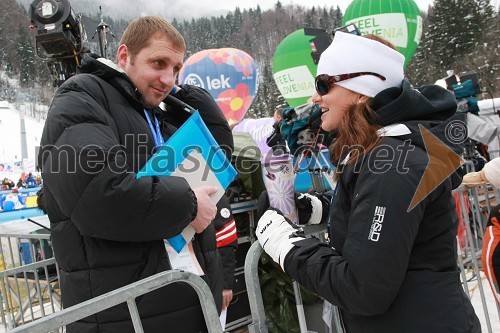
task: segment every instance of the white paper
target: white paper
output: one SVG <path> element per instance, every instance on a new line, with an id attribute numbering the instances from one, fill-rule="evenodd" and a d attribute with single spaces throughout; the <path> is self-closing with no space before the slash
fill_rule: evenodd
<path id="1" fill-rule="evenodd" d="M 181 252 L 177 253 L 173 247 L 165 240 L 165 246 L 172 268 L 175 269 L 191 272 L 200 276 L 205 275 L 198 261 L 194 252 L 193 247 L 191 242 L 182 248 Z"/>
<path id="2" fill-rule="evenodd" d="M 225 328 L 227 316 L 227 308 L 225 309 L 223 309 L 220 315 L 220 321 L 222 328 L 223 331 Z"/>
<path id="3" fill-rule="evenodd" d="M 333 318 L 334 309 L 332 304 L 325 300 L 323 304 L 322 318 L 323 320 L 330 329 L 332 328 L 332 324 Z"/>
<path id="4" fill-rule="evenodd" d="M 207 164 L 203 156 L 196 150 L 192 150 L 186 158 L 176 169 L 171 175 L 185 178 L 189 185 L 193 189 L 203 186 L 216 186 L 219 190 L 210 196 L 213 203 L 217 203 L 224 194 L 225 190 L 213 172 Z"/>
<path id="5" fill-rule="evenodd" d="M 213 172 L 207 164 L 203 156 L 196 150 L 192 150 L 186 158 L 176 169 L 170 176 L 184 177 L 192 189 L 203 186 L 214 186 L 218 187 L 218 191 L 210 196 L 211 201 L 215 204 L 219 201 L 224 194 L 225 190 Z M 195 235 L 195 228 L 189 223 L 181 233 L 182 237 L 185 239 L 186 243 L 189 243 Z"/>
<path id="6" fill-rule="evenodd" d="M 188 224 L 181 233 L 182 237 L 186 240 L 186 243 L 190 243 L 193 238 L 196 232 L 194 227 L 190 224 Z"/>

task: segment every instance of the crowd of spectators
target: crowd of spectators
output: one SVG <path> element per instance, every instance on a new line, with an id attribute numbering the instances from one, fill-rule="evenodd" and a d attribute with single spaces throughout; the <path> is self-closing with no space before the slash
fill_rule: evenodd
<path id="1" fill-rule="evenodd" d="M 12 180 L 6 177 L 2 181 L 0 185 L 0 191 L 8 190 L 26 188 L 24 189 L 31 188 L 40 187 L 42 183 L 42 178 L 38 175 L 34 175 L 30 172 L 27 176 L 24 172 L 16 183 Z"/>

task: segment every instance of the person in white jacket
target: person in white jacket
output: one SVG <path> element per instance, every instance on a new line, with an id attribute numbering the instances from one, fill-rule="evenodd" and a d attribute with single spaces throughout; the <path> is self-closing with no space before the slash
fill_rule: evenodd
<path id="1" fill-rule="evenodd" d="M 482 170 L 475 172 L 471 172 L 466 174 L 463 179 L 462 183 L 468 186 L 482 185 L 486 185 L 488 183 L 495 187 L 500 187 L 500 157 L 498 157 L 486 163 Z"/>

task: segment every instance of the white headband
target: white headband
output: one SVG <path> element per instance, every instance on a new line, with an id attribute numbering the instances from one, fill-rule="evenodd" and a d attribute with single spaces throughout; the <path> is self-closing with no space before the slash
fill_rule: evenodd
<path id="1" fill-rule="evenodd" d="M 321 54 L 317 69 L 317 75 L 323 74 L 327 74 L 331 76 L 336 75 L 359 72 L 373 72 L 384 76 L 387 79 L 384 81 L 377 77 L 372 75 L 365 75 L 349 79 L 336 83 L 338 85 L 350 90 L 369 97 L 373 97 L 383 90 L 392 87 L 400 87 L 404 77 L 404 73 L 403 68 L 405 59 L 403 55 L 397 51 L 377 41 L 355 35 L 350 33 L 336 32 L 334 39 L 330 46 Z"/>

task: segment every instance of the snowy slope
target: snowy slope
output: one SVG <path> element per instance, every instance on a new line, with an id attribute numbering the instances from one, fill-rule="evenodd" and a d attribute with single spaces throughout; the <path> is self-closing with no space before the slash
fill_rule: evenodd
<path id="1" fill-rule="evenodd" d="M 0 163 L 5 162 L 10 162 L 19 161 L 22 159 L 21 152 L 21 141 L 20 110 L 15 109 L 14 105 L 4 102 L 0 102 Z M 25 123 L 27 147 L 28 159 L 35 159 L 35 147 L 39 145 L 45 120 L 38 121 L 30 117 L 25 117 Z M 21 111 L 28 106 L 20 105 Z"/>

